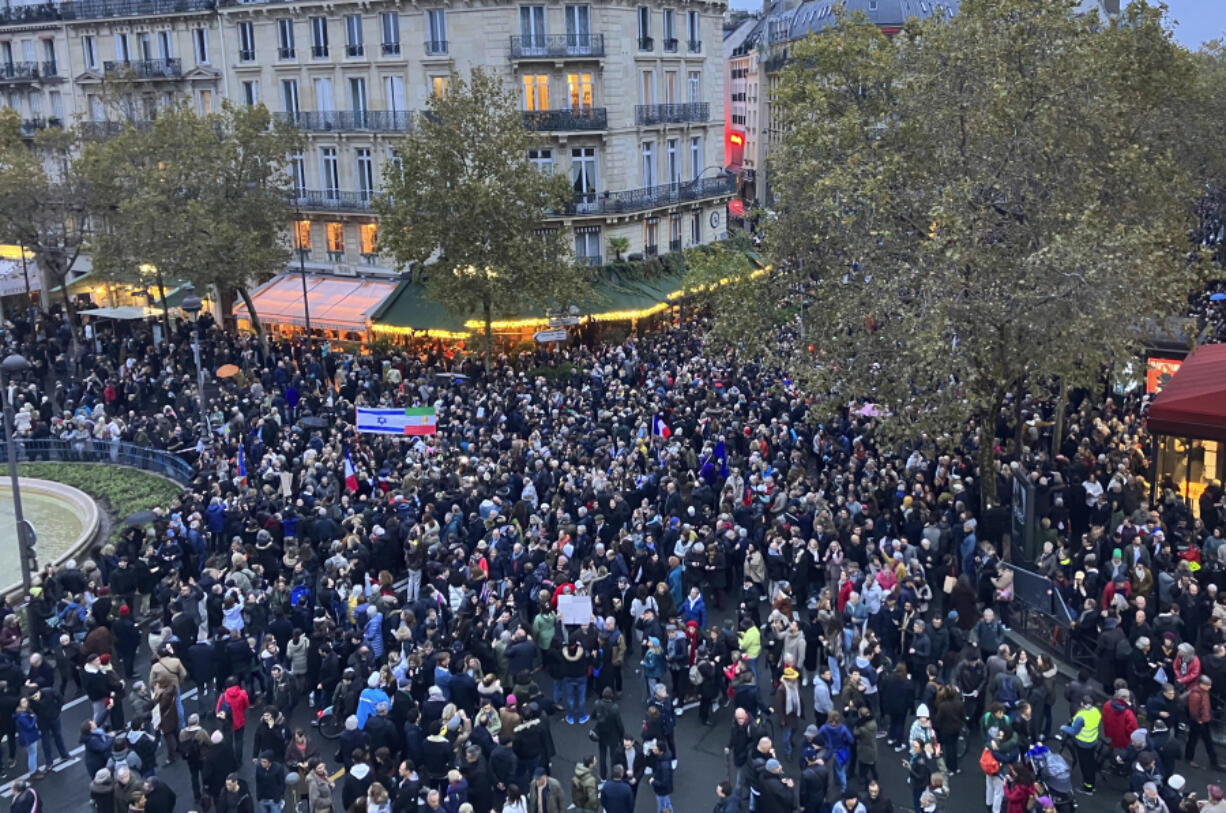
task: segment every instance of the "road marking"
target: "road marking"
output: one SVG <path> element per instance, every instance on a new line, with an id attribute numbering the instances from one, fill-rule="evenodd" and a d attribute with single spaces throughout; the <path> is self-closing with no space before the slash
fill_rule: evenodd
<path id="1" fill-rule="evenodd" d="M 81 761 L 79 757 L 75 757 L 64 761 L 56 765 L 52 768 L 53 771 L 58 773 Z"/>

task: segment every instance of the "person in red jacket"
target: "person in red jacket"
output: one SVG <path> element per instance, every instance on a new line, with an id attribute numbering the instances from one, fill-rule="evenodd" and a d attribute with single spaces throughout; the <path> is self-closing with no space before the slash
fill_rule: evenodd
<path id="1" fill-rule="evenodd" d="M 1138 728 L 1137 720 L 1129 701 L 1130 694 L 1127 689 L 1116 690 L 1115 696 L 1104 704 L 1102 708 L 1102 727 L 1103 733 L 1113 749 L 1122 750 L 1129 746 L 1132 733 Z"/>
<path id="2" fill-rule="evenodd" d="M 1004 798 L 1007 803 L 1006 813 L 1026 813 L 1027 803 L 1030 797 L 1036 794 L 1035 782 L 1036 778 L 1033 772 L 1027 765 L 1020 763 L 1012 763 L 1009 768 L 1004 787 Z"/>
<path id="3" fill-rule="evenodd" d="M 240 685 L 237 676 L 230 676 L 227 680 L 227 687 L 218 699 L 216 711 L 220 718 L 224 713 L 231 723 L 233 734 L 234 749 L 236 758 L 241 761 L 243 757 L 243 734 L 247 712 L 251 706 L 248 694 Z"/>
<path id="4" fill-rule="evenodd" d="M 1174 678 L 1183 690 L 1190 690 L 1196 685 L 1201 674 L 1201 663 L 1192 644 L 1182 643 L 1177 648 L 1177 654 L 1173 664 Z"/>
<path id="5" fill-rule="evenodd" d="M 1203 741 L 1213 770 L 1220 772 L 1224 770 L 1218 757 L 1210 731 L 1210 725 L 1212 714 L 1210 695 L 1213 680 L 1208 676 L 1201 676 L 1198 681 L 1191 689 L 1187 698 L 1189 722 L 1189 734 L 1184 756 L 1192 767 L 1200 767 L 1194 760 L 1197 741 Z"/>

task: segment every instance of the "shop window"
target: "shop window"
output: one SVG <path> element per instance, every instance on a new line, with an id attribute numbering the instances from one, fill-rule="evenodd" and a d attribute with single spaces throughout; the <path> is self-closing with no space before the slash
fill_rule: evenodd
<path id="1" fill-rule="evenodd" d="M 329 259 L 335 261 L 339 261 L 343 259 L 345 249 L 343 224 L 339 222 L 329 222 L 327 225 L 327 238 Z"/>
<path id="2" fill-rule="evenodd" d="M 311 242 L 311 225 L 309 220 L 300 220 L 294 222 L 294 242 L 295 248 L 309 255 L 312 247 Z"/>
<path id="3" fill-rule="evenodd" d="M 368 263 L 373 264 L 377 257 L 377 239 L 378 229 L 377 224 L 372 223 L 361 224 L 359 232 L 360 236 L 360 249 L 362 256 Z"/>

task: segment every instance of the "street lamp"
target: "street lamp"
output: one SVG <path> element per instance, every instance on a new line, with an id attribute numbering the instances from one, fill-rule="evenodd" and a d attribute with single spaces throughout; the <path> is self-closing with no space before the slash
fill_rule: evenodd
<path id="1" fill-rule="evenodd" d="M 303 222 L 300 207 L 296 205 L 296 218 L 293 229 L 295 240 L 295 246 L 299 262 L 299 268 L 302 286 L 306 336 L 306 344 L 308 352 L 313 349 L 313 340 L 311 327 L 308 288 L 305 261 L 306 247 L 300 233 L 300 224 Z"/>
<path id="2" fill-rule="evenodd" d="M 198 318 L 203 306 L 202 300 L 195 292 L 194 286 L 189 282 L 183 287 L 187 293 L 180 306 L 189 316 L 192 321 L 191 339 L 195 363 L 197 372 L 198 405 L 202 424 L 207 432 L 211 432 L 205 401 L 204 372 L 201 360 L 200 341 L 198 326 Z"/>
<path id="3" fill-rule="evenodd" d="M 37 569 L 37 563 L 34 557 L 34 549 L 35 539 L 33 529 L 24 519 L 19 484 L 13 428 L 14 422 L 12 393 L 9 386 L 12 377 L 30 368 L 30 363 L 21 355 L 14 353 L 9 355 L 0 362 L 0 389 L 2 393 L 5 440 L 20 557 L 23 588 L 27 594 L 31 588 L 33 571 Z"/>

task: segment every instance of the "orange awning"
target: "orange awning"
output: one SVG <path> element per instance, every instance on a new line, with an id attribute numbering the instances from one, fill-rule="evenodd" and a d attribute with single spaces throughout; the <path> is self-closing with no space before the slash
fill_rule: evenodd
<path id="1" fill-rule="evenodd" d="M 308 274 L 306 283 L 312 328 L 322 328 L 351 331 L 366 331 L 371 315 L 396 288 L 396 281 L 366 280 Z M 251 295 L 260 321 L 269 324 L 293 325 L 305 327 L 306 322 L 303 295 L 302 278 L 297 274 L 283 274 L 262 286 Z M 235 309 L 235 316 L 240 319 L 249 318 L 245 304 L 240 302 Z"/>

